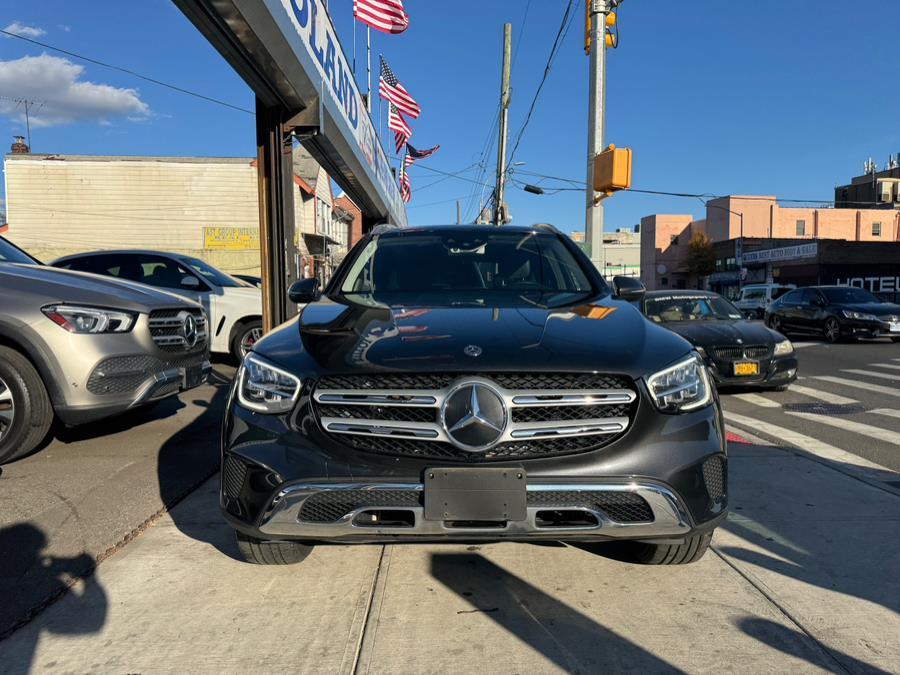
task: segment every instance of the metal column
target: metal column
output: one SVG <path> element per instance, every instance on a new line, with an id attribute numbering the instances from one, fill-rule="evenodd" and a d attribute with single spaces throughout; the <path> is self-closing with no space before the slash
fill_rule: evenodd
<path id="1" fill-rule="evenodd" d="M 594 157 L 604 150 L 605 90 L 606 31 L 605 20 L 610 10 L 609 0 L 587 0 L 591 19 L 591 50 L 590 55 L 588 141 L 585 237 L 590 245 L 591 261 L 605 275 L 606 256 L 603 241 L 604 215 L 602 203 L 595 203 L 593 164 Z"/>

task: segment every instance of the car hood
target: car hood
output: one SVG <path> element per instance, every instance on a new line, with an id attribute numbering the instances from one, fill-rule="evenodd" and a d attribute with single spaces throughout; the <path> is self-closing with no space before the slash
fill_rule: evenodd
<path id="1" fill-rule="evenodd" d="M 876 316 L 900 316 L 900 305 L 892 303 L 859 303 L 857 304 L 843 304 L 836 306 L 840 309 L 845 309 L 858 312 L 872 314 Z"/>
<path id="2" fill-rule="evenodd" d="M 267 336 L 253 350 L 286 367 L 302 373 L 343 373 L 385 371 L 445 371 L 475 373 L 502 370 L 566 371 L 620 373 L 636 378 L 661 369 L 689 353 L 690 345 L 676 335 L 649 322 L 631 304 L 606 298 L 589 303 L 552 309 L 529 306 L 455 307 L 371 307 L 327 300 L 308 305 L 298 317 Z"/>
<path id="3" fill-rule="evenodd" d="M 0 288 L 18 290 L 36 295 L 42 304 L 49 302 L 65 302 L 110 307 L 135 311 L 147 311 L 155 308 L 185 306 L 200 307 L 197 303 L 180 296 L 161 291 L 142 284 L 89 273 L 66 270 L 42 265 L 4 264 L 0 267 Z"/>
<path id="4" fill-rule="evenodd" d="M 673 322 L 662 324 L 667 328 L 680 335 L 696 346 L 705 347 L 716 345 L 723 346 L 741 344 L 763 344 L 770 345 L 776 341 L 775 333 L 761 324 L 747 321 L 693 321 Z"/>

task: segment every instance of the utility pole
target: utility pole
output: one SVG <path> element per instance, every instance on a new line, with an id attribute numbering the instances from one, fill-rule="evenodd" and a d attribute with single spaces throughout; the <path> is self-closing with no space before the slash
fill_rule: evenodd
<path id="1" fill-rule="evenodd" d="M 594 190 L 594 157 L 604 149 L 606 56 L 606 18 L 611 10 L 611 0 L 587 0 L 590 26 L 589 114 L 588 125 L 586 208 L 585 234 L 590 246 L 592 264 L 604 275 L 606 263 L 606 253 L 603 241 L 604 215 L 602 203 L 598 202 Z"/>
<path id="2" fill-rule="evenodd" d="M 510 100 L 509 94 L 511 59 L 511 24 L 507 22 L 504 26 L 504 42 L 501 87 L 499 133 L 497 168 L 493 221 L 495 225 L 503 225 L 506 218 L 504 202 L 504 186 L 506 174 L 506 160 L 508 111 Z"/>
<path id="3" fill-rule="evenodd" d="M 461 217 L 460 210 L 460 202 L 458 199 L 456 202 L 456 224 L 460 224 Z"/>

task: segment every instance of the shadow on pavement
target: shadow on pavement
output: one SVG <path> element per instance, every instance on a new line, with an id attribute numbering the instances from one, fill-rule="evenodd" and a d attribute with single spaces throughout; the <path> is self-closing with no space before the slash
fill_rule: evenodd
<path id="1" fill-rule="evenodd" d="M 673 666 L 504 569 L 478 554 L 437 554 L 431 556 L 431 575 L 472 605 L 472 611 L 484 614 L 559 667 L 569 672 L 670 672 L 676 670 Z"/>
<path id="2" fill-rule="evenodd" d="M 34 588 L 40 588 L 48 605 L 66 592 L 74 579 L 83 578 L 83 589 L 76 595 L 80 608 L 78 622 L 50 622 L 45 629 L 55 634 L 74 635 L 98 632 L 105 623 L 108 603 L 104 591 L 93 575 L 94 558 L 86 553 L 67 558 L 48 557 L 44 554 L 48 541 L 43 531 L 28 523 L 20 523 L 0 529 L 0 602 L 19 605 L 18 593 L 25 591 L 31 594 Z M 25 640 L 16 642 L 19 646 L 15 652 L 5 653 L 3 640 L 31 617 L 26 616 L 6 625 L 0 621 L 0 672 L 30 672 L 39 635 L 38 631 L 24 631 Z M 40 612 L 41 607 L 32 609 L 32 613 Z"/>
<path id="3" fill-rule="evenodd" d="M 218 472 L 220 461 L 220 448 L 221 426 L 231 382 L 229 377 L 214 369 L 208 382 L 216 388 L 210 401 L 197 400 L 192 403 L 207 408 L 199 417 L 179 430 L 163 443 L 158 454 L 157 474 L 161 499 L 170 511 L 169 515 L 178 529 L 189 537 L 209 544 L 230 557 L 240 560 L 231 530 L 219 514 L 217 491 L 205 490 L 200 493 L 206 498 L 199 508 L 189 511 L 171 508 Z"/>

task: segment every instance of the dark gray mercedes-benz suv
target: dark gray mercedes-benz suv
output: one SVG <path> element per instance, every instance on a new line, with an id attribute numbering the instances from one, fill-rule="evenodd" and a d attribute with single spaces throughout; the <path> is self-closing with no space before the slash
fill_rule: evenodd
<path id="1" fill-rule="evenodd" d="M 703 555 L 727 508 L 727 464 L 724 425 L 705 364 L 683 338 L 646 320 L 631 303 L 643 290 L 635 280 L 619 279 L 614 292 L 570 239 L 549 227 L 450 226 L 423 228 L 378 228 L 353 249 L 322 294 L 315 280 L 300 281 L 291 290 L 292 300 L 307 304 L 302 313 L 255 344 L 236 376 L 223 429 L 221 507 L 247 560 L 261 564 L 302 561 L 315 543 L 517 540 L 603 541 L 630 540 L 637 561 L 658 564 L 690 563 Z"/>

